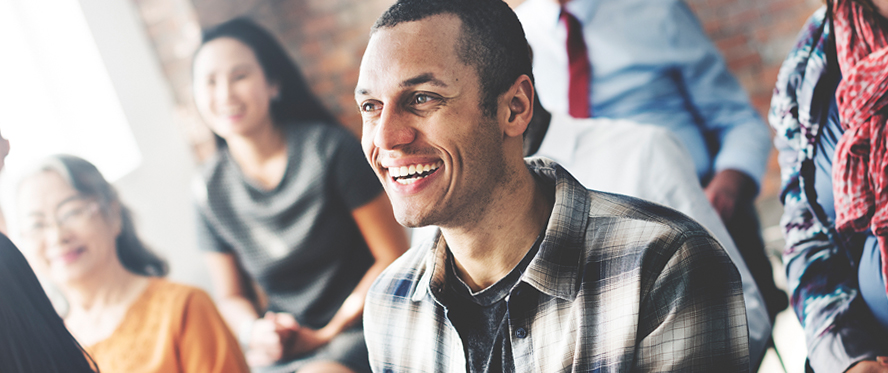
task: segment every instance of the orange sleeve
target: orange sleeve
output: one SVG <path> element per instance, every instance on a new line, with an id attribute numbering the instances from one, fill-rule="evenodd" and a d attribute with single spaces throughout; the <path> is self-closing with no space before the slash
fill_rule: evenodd
<path id="1" fill-rule="evenodd" d="M 179 342 L 182 367 L 182 373 L 216 373 L 239 372 L 248 373 L 249 369 L 237 340 L 223 320 L 210 297 L 202 290 L 196 289 L 188 296 L 183 314 L 181 338 Z"/>

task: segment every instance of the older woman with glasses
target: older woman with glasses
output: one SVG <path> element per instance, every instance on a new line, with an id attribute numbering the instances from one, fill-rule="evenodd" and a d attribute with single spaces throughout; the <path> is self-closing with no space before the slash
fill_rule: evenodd
<path id="1" fill-rule="evenodd" d="M 121 203 L 113 188 L 92 164 L 74 156 L 56 156 L 48 159 L 23 179 L 18 190 L 18 215 L 21 223 L 22 247 L 32 266 L 61 290 L 68 305 L 63 317 L 65 325 L 95 360 L 104 372 L 248 372 L 241 350 L 207 294 L 195 288 L 162 280 L 167 271 L 166 263 L 147 248 L 138 238 L 129 211 Z"/>

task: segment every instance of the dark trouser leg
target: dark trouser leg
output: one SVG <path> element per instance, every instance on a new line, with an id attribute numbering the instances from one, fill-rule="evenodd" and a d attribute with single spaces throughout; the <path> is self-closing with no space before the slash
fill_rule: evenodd
<path id="1" fill-rule="evenodd" d="M 776 315 L 788 306 L 788 299 L 786 293 L 778 288 L 774 282 L 772 265 L 767 256 L 757 214 L 752 200 L 740 202 L 735 208 L 734 215 L 726 225 L 728 230 L 750 271 L 763 297 L 772 323 Z"/>

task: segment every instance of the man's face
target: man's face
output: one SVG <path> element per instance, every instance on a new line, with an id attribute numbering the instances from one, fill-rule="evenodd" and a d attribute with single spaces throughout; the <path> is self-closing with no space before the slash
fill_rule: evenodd
<path id="1" fill-rule="evenodd" d="M 495 186 L 504 178 L 503 132 L 495 119 L 485 116 L 480 109 L 481 94 L 479 80 L 475 69 L 461 61 L 457 54 L 457 41 L 461 33 L 461 21 L 453 15 L 438 15 L 377 30 L 371 38 L 362 61 L 355 97 L 363 117 L 362 144 L 366 157 L 379 178 L 391 200 L 397 220 L 404 226 L 463 226 L 481 218 Z"/>

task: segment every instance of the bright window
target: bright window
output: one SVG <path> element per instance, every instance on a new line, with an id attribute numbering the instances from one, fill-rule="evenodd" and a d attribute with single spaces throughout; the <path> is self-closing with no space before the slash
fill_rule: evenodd
<path id="1" fill-rule="evenodd" d="M 140 153 L 112 84 L 77 0 L 0 0 L 0 92 L 0 133 L 11 141 L 11 152 L 6 161 L 6 174 L 15 175 L 32 162 L 49 154 L 68 153 L 82 157 L 94 163 L 111 182 L 118 179 L 136 168 L 140 162 Z"/>

